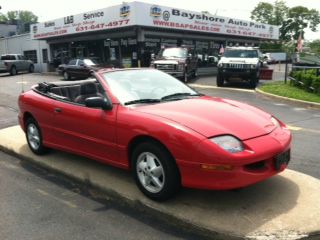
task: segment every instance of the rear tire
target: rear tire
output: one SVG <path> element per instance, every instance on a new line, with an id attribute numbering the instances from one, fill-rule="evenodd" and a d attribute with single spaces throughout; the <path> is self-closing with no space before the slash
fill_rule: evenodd
<path id="1" fill-rule="evenodd" d="M 48 152 L 49 149 L 43 145 L 43 141 L 42 134 L 41 130 L 37 122 L 34 118 L 29 118 L 26 120 L 25 127 L 26 125 L 26 130 L 25 130 L 27 142 L 29 147 L 32 152 L 38 155 L 42 155 Z"/>
<path id="2" fill-rule="evenodd" d="M 224 79 L 222 75 L 220 74 L 218 74 L 217 77 L 217 86 L 219 87 L 223 87 L 224 85 Z"/>
<path id="3" fill-rule="evenodd" d="M 132 169 L 135 181 L 137 185 L 143 194 L 152 199 L 156 201 L 164 201 L 172 197 L 176 194 L 180 187 L 180 176 L 179 171 L 176 165 L 175 161 L 169 152 L 161 145 L 155 142 L 143 142 L 135 148 L 131 157 Z"/>
<path id="4" fill-rule="evenodd" d="M 10 75 L 13 76 L 17 74 L 17 70 L 15 66 L 12 66 L 10 70 Z"/>
<path id="5" fill-rule="evenodd" d="M 34 71 L 34 65 L 30 65 L 29 68 L 29 73 L 33 73 Z"/>

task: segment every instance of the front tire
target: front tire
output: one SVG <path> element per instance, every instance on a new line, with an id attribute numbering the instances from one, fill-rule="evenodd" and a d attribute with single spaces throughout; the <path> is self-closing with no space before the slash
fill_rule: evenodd
<path id="1" fill-rule="evenodd" d="M 183 79 L 184 83 L 187 83 L 188 81 L 188 72 L 186 67 L 183 75 Z"/>
<path id="2" fill-rule="evenodd" d="M 164 201 L 172 197 L 177 192 L 180 187 L 180 175 L 177 167 L 175 161 L 169 152 L 161 145 L 155 142 L 145 142 L 138 145 L 134 150 L 132 156 L 132 168 L 134 177 L 137 185 L 142 192 L 148 197 L 154 200 L 159 201 Z"/>
<path id="3" fill-rule="evenodd" d="M 195 80 L 198 76 L 198 68 L 196 68 L 197 69 L 194 69 L 193 73 L 193 77 Z"/>
<path id="4" fill-rule="evenodd" d="M 38 155 L 42 155 L 46 153 L 49 150 L 43 144 L 43 140 L 41 130 L 36 120 L 32 118 L 28 118 L 26 121 L 25 125 L 26 127 L 26 136 L 27 142 L 29 147 L 32 152 Z"/>
<path id="5" fill-rule="evenodd" d="M 217 77 L 217 86 L 219 87 L 223 87 L 224 83 L 224 79 L 222 75 L 220 74 L 218 74 Z"/>
<path id="6" fill-rule="evenodd" d="M 256 77 L 251 77 L 249 82 L 250 88 L 254 88 L 252 89 L 256 88 L 258 80 L 258 78 Z"/>
<path id="7" fill-rule="evenodd" d="M 65 70 L 63 74 L 64 80 L 70 80 L 71 78 L 72 77 L 68 74 L 67 70 L 66 72 Z"/>

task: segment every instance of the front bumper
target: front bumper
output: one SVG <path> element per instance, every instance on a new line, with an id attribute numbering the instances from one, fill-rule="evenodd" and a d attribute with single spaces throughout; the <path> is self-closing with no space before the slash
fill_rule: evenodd
<path id="1" fill-rule="evenodd" d="M 221 76 L 229 78 L 230 77 L 239 77 L 243 78 L 247 77 L 247 78 L 251 77 L 255 77 L 258 76 L 259 72 L 259 70 L 255 69 L 239 69 L 225 68 L 222 68 L 218 69 L 218 72 Z"/>
<path id="2" fill-rule="evenodd" d="M 233 154 L 228 153 L 223 150 L 213 153 L 213 144 L 208 140 L 204 140 L 198 147 L 198 149 L 193 157 L 193 161 L 189 161 L 177 160 L 182 179 L 182 185 L 186 187 L 205 189 L 226 190 L 244 187 L 264 180 L 282 171 L 287 167 L 288 161 L 277 161 L 278 156 L 284 153 L 289 155 L 291 142 L 291 134 L 288 129 L 277 128 L 270 134 L 244 141 L 243 142 L 246 149 L 244 152 Z M 210 170 L 202 168 L 204 164 L 232 166 L 229 170 Z"/>

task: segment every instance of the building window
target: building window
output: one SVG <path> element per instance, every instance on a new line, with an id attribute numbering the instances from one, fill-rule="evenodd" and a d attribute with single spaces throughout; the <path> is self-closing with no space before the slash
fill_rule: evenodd
<path id="1" fill-rule="evenodd" d="M 48 63 L 48 50 L 46 49 L 42 49 L 42 53 L 43 63 Z"/>
<path id="2" fill-rule="evenodd" d="M 37 51 L 35 50 L 32 50 L 28 51 L 24 51 L 24 55 L 26 59 L 33 61 L 33 63 L 38 63 L 37 56 Z"/>

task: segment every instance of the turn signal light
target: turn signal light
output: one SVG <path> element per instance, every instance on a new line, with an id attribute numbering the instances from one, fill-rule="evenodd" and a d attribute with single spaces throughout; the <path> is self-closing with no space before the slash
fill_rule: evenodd
<path id="1" fill-rule="evenodd" d="M 230 171 L 234 169 L 234 166 L 230 165 L 226 165 L 214 164 L 201 164 L 201 168 L 204 170 L 209 171 Z"/>

